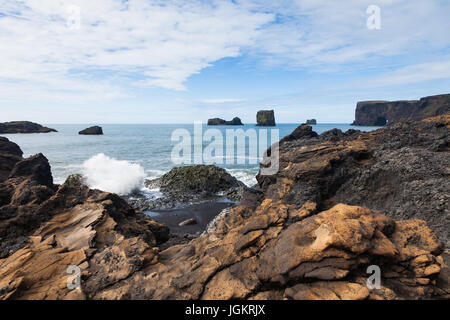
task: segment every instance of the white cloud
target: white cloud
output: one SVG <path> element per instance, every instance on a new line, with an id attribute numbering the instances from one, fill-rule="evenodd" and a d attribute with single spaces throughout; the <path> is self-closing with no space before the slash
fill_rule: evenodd
<path id="1" fill-rule="evenodd" d="M 209 104 L 218 104 L 231 103 L 244 102 L 245 100 L 246 99 L 232 98 L 217 98 L 215 99 L 205 99 L 201 100 L 202 103 Z"/>
<path id="2" fill-rule="evenodd" d="M 450 40 L 448 36 L 450 3 L 436 0 L 379 0 L 375 3 L 381 7 L 382 29 L 378 31 L 366 29 L 367 8 L 374 0 L 286 0 L 274 1 L 240 0 L 233 1 L 219 0 L 208 1 L 198 0 L 95 0 L 0 0 L 0 100 L 37 99 L 80 102 L 128 97 L 133 95 L 131 88 L 159 87 L 174 90 L 185 90 L 185 80 L 221 59 L 246 54 L 271 66 L 283 65 L 289 68 L 301 68 L 310 71 L 328 71 L 378 69 L 385 69 L 385 59 L 392 57 L 413 56 L 418 59 L 430 52 L 435 52 L 438 60 L 440 50 L 448 50 Z M 433 76 L 424 76 L 428 67 L 434 68 L 434 61 L 419 67 L 423 61 L 413 61 L 410 68 L 406 59 L 398 72 L 392 72 L 392 84 L 407 81 L 425 81 Z M 71 29 L 67 27 L 68 9 L 72 4 L 81 8 L 81 29 Z M 232 103 L 234 99 L 205 99 L 206 103 Z M 431 71 L 435 76 L 448 77 L 447 71 L 438 69 Z M 416 78 L 408 76 L 408 72 L 417 74 Z"/>
<path id="3" fill-rule="evenodd" d="M 252 45 L 260 27 L 272 19 L 272 15 L 243 10 L 238 6 L 226 1 L 155 1 L 132 0 L 127 2 L 112 0 L 93 1 L 89 0 L 41 0 L 17 1 L 0 1 L 0 31 L 1 48 L 0 53 L 0 81 L 19 88 L 30 84 L 68 92 L 80 90 L 95 91 L 99 85 L 115 89 L 113 84 L 150 87 L 154 86 L 183 91 L 185 79 L 224 57 L 235 57 L 241 54 L 241 47 Z M 80 29 L 69 28 L 67 23 L 69 6 L 80 7 Z"/>

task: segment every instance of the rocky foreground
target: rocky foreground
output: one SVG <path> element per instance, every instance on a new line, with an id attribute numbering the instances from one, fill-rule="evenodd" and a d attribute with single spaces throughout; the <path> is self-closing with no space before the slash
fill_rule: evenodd
<path id="1" fill-rule="evenodd" d="M 245 191 L 241 204 L 231 209 L 224 210 L 203 235 L 187 243 L 159 250 L 169 235 L 168 229 L 134 210 L 120 197 L 73 183 L 57 186 L 53 185 L 48 162 L 42 154 L 23 160 L 20 148 L 5 139 L 0 139 L 0 236 L 1 240 L 0 267 L 0 299 L 408 299 L 449 298 L 448 273 L 445 248 L 448 243 L 449 200 L 448 164 L 450 116 L 424 122 L 403 124 L 370 133 L 330 131 L 319 136 L 308 126 L 302 126 L 280 142 L 280 172 L 274 176 L 258 177 L 261 193 Z M 69 290 L 67 286 L 67 268 L 72 264 L 82 269 L 81 289 Z M 366 287 L 367 266 L 379 265 L 382 277 L 380 290 Z"/>

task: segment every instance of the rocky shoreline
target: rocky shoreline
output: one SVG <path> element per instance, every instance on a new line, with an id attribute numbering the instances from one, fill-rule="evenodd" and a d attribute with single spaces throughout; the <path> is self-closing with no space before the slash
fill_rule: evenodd
<path id="1" fill-rule="evenodd" d="M 449 299 L 448 270 L 448 251 L 449 193 L 448 164 L 450 115 L 424 121 L 403 123 L 368 133 L 351 130 L 345 133 L 335 129 L 318 136 L 308 125 L 302 125 L 280 142 L 280 171 L 272 176 L 257 176 L 259 190 L 244 189 L 238 205 L 224 210 L 199 236 L 171 242 L 169 228 L 135 209 L 119 196 L 86 187 L 75 177 L 62 185 L 54 185 L 47 159 L 41 154 L 25 159 L 19 147 L 5 138 L 0 139 L 0 299 L 350 299 Z M 367 266 L 378 265 L 382 271 L 381 288 L 371 290 L 366 286 Z M 67 268 L 70 264 L 81 268 L 81 290 L 67 289 Z M 168 193 L 178 187 L 181 194 L 194 186 L 181 183 L 189 172 L 178 172 L 173 175 L 176 185 L 168 185 Z M 223 191 L 212 187 L 211 194 Z M 199 184 L 199 191 L 206 186 Z"/>

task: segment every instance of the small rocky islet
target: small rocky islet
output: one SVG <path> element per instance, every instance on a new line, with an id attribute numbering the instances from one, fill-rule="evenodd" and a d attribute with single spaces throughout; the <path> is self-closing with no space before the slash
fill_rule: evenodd
<path id="1" fill-rule="evenodd" d="M 450 114 L 421 121 L 402 122 L 371 132 L 331 130 L 318 136 L 306 123 L 280 141 L 280 171 L 272 176 L 257 176 L 258 186 L 252 189 L 244 189 L 236 205 L 221 212 L 203 234 L 171 246 L 169 228 L 132 207 L 121 197 L 85 186 L 81 176 L 74 176 L 62 185 L 54 185 L 48 160 L 41 154 L 24 159 L 20 147 L 5 138 L 0 138 L 0 299 L 351 299 L 449 299 L 448 258 L 449 185 L 448 170 Z M 170 196 L 177 197 L 189 190 L 205 190 L 207 196 L 220 194 L 230 188 L 238 191 L 241 185 L 216 168 L 197 167 L 175 170 L 165 178 L 149 183 L 158 185 Z M 82 271 L 82 290 L 70 290 L 65 286 L 67 265 L 78 265 Z M 366 268 L 377 264 L 383 270 L 381 289 L 368 290 Z M 198 183 L 184 182 L 187 176 L 198 171 L 206 174 Z M 210 184 L 204 182 L 214 176 L 222 177 Z"/>

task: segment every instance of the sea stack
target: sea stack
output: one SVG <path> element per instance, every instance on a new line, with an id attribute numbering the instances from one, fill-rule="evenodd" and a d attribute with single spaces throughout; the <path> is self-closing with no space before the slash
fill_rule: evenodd
<path id="1" fill-rule="evenodd" d="M 257 126 L 276 126 L 274 112 L 274 110 L 262 110 L 257 112 Z"/>
<path id="2" fill-rule="evenodd" d="M 243 125 L 240 118 L 236 117 L 231 120 L 232 121 L 227 121 L 223 119 L 219 118 L 215 118 L 211 119 L 208 120 L 207 125 L 211 126 L 218 125 Z"/>
<path id="3" fill-rule="evenodd" d="M 54 129 L 45 127 L 39 124 L 28 121 L 15 121 L 11 122 L 8 122 L 0 123 L 0 134 L 7 134 L 28 133 L 43 133 L 58 132 Z"/>
<path id="4" fill-rule="evenodd" d="M 103 135 L 103 132 L 101 127 L 99 126 L 94 126 L 85 129 L 79 132 L 80 135 Z"/>

